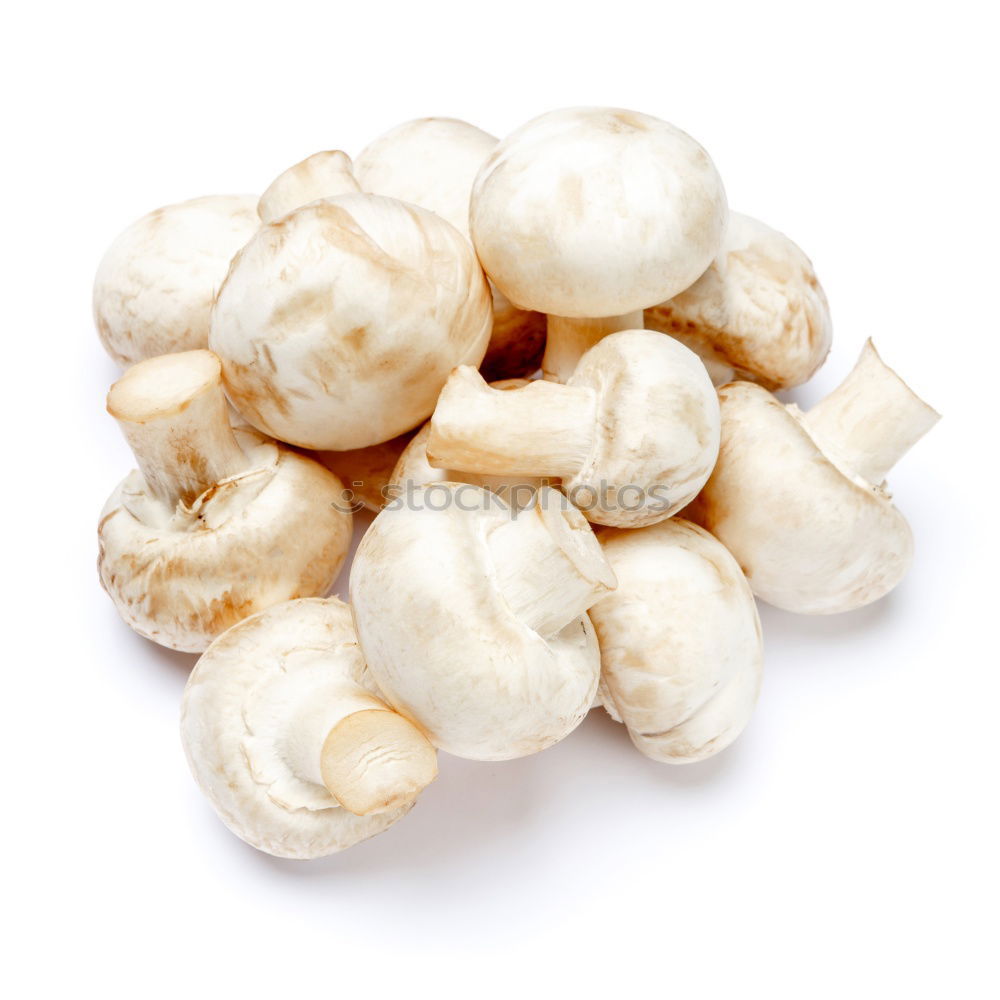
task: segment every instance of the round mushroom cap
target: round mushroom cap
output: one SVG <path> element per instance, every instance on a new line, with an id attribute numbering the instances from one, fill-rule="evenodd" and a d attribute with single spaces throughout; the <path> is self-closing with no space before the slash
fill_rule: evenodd
<path id="1" fill-rule="evenodd" d="M 506 760 L 538 752 L 566 737 L 583 720 L 593 703 L 599 678 L 600 655 L 593 629 L 585 614 L 575 618 L 554 636 L 544 637 L 515 614 L 499 589 L 490 535 L 512 522 L 508 508 L 495 494 L 470 484 L 438 483 L 412 491 L 407 502 L 390 503 L 375 519 L 358 548 L 351 570 L 350 592 L 357 633 L 371 673 L 386 698 L 401 714 L 421 725 L 434 745 L 459 757 L 480 760 Z M 568 525 L 580 543 L 595 542 L 579 512 L 569 511 L 580 522 Z"/>
<path id="2" fill-rule="evenodd" d="M 602 529 L 598 537 L 618 579 L 618 588 L 599 601 L 589 612 L 598 636 L 602 659 L 601 698 L 610 715 L 625 723 L 633 743 L 645 756 L 672 764 L 704 760 L 732 743 L 748 723 L 760 686 L 763 658 L 761 631 L 753 595 L 737 563 L 724 546 L 704 530 L 678 517 L 649 527 L 632 530 Z"/>
<path id="3" fill-rule="evenodd" d="M 604 338 L 586 352 L 566 385 L 593 388 L 597 395 L 597 428 L 593 448 L 582 470 L 562 483 L 567 496 L 594 523 L 635 529 L 670 517 L 693 499 L 708 478 L 716 461 L 721 436 L 718 398 L 703 364 L 694 353 L 673 339 L 651 331 L 620 331 Z"/>
<path id="4" fill-rule="evenodd" d="M 832 327 L 828 304 L 811 263 L 798 246 L 781 233 L 748 216 L 731 212 L 721 250 L 706 271 L 695 283 L 672 299 L 645 311 L 645 326 L 674 336 L 699 353 L 728 367 L 730 371 L 773 390 L 798 385 L 809 379 L 825 360 L 831 345 Z"/>
<path id="5" fill-rule="evenodd" d="M 260 229 L 235 260 L 219 294 L 213 316 L 210 344 L 222 362 L 227 394 L 243 416 L 256 427 L 281 440 L 310 449 L 349 450 L 386 441 L 420 424 L 430 415 L 450 369 L 459 364 L 479 364 L 486 349 L 492 322 L 488 285 L 468 241 L 449 224 L 427 210 L 389 198 L 352 194 L 311 203 Z"/>
<path id="6" fill-rule="evenodd" d="M 99 265 L 93 289 L 93 315 L 100 339 L 106 351 L 124 367 L 158 355 L 207 347 L 213 301 L 228 272 L 231 259 L 259 228 L 255 195 L 202 197 L 157 209 L 133 223 L 113 241 Z"/>
<path id="7" fill-rule="evenodd" d="M 347 154 L 339 150 L 329 150 L 313 154 L 284 171 L 274 180 L 260 197 L 257 207 L 258 216 L 263 223 L 271 223 L 299 207 L 321 198 L 332 197 L 360 190 L 353 172 L 351 161 Z"/>
<path id="8" fill-rule="evenodd" d="M 503 140 L 483 165 L 472 190 L 471 231 L 478 255 L 491 280 L 517 306 L 567 317 L 605 317 L 645 308 L 677 295 L 699 277 L 719 250 L 728 210 L 722 181 L 706 151 L 680 129 L 647 115 L 615 108 L 574 108 L 547 113 L 523 126 Z"/>
<path id="9" fill-rule="evenodd" d="M 469 225 L 470 200 L 473 183 L 483 163 L 497 145 L 497 138 L 470 124 L 456 119 L 431 117 L 410 121 L 397 126 L 371 142 L 358 156 L 354 164 L 355 174 L 363 190 L 417 204 L 438 214 L 471 240 Z M 538 313 L 517 308 L 493 286 L 493 329 L 489 345 L 481 367 L 488 381 L 532 374 L 540 365 L 545 339 L 545 317 Z"/>
<path id="10" fill-rule="evenodd" d="M 361 688 L 377 697 L 378 692 L 365 667 L 347 606 L 336 599 L 306 599 L 278 605 L 242 621 L 217 638 L 199 660 L 186 686 L 181 713 L 181 736 L 192 774 L 228 828 L 247 843 L 274 856 L 297 859 L 316 858 L 337 852 L 388 828 L 408 811 L 411 805 L 363 816 L 355 815 L 339 805 L 326 788 L 298 768 L 296 712 L 307 712 L 310 706 L 344 697 L 346 690 Z"/>
<path id="11" fill-rule="evenodd" d="M 703 491 L 684 514 L 706 528 L 734 554 L 756 595 L 780 609 L 809 614 L 837 613 L 860 607 L 885 595 L 902 579 L 912 561 L 913 541 L 909 526 L 882 488 L 844 475 L 811 438 L 796 414 L 762 387 L 746 382 L 733 382 L 719 389 L 722 418 L 722 441 L 717 464 Z"/>
<path id="12" fill-rule="evenodd" d="M 98 528 L 100 579 L 122 618 L 139 634 L 169 648 L 200 653 L 227 628 L 269 606 L 295 598 L 322 595 L 330 588 L 344 563 L 351 540 L 352 516 L 342 503 L 343 484 L 320 464 L 239 428 L 234 433 L 249 462 L 246 470 L 205 491 L 189 508 L 180 503 L 174 512 L 150 494 L 141 473 L 133 471 L 119 484 L 104 507 Z"/>

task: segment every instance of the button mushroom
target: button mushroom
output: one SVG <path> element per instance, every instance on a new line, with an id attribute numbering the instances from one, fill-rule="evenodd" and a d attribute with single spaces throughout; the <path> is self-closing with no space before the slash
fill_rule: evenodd
<path id="1" fill-rule="evenodd" d="M 398 464 L 404 453 L 415 436 L 413 432 L 408 432 L 386 441 L 363 448 L 343 451 L 319 451 L 312 453 L 314 458 L 319 461 L 345 483 L 351 502 L 359 503 L 371 511 L 378 512 L 384 504 Z"/>
<path id="2" fill-rule="evenodd" d="M 617 330 L 642 328 L 642 310 L 678 295 L 701 275 L 719 250 L 727 217 L 726 195 L 713 163 L 700 145 L 674 126 L 644 114 L 613 108 L 573 108 L 548 113 L 527 123 L 502 141 L 483 165 L 472 189 L 471 231 L 479 258 L 494 284 L 516 305 L 550 314 L 543 369 L 547 378 L 565 382 L 582 354 L 601 337 Z"/>
<path id="3" fill-rule="evenodd" d="M 107 402 L 140 466 L 121 482 L 105 505 L 99 525 L 99 569 L 101 581 L 123 619 L 139 634 L 174 649 L 198 652 L 228 627 L 273 603 L 322 594 L 331 586 L 345 559 L 351 536 L 351 514 L 338 505 L 344 488 L 338 479 L 319 464 L 244 429 L 231 430 L 218 359 L 206 350 L 168 355 L 138 363 L 111 387 Z"/>
<path id="4" fill-rule="evenodd" d="M 350 577 L 351 602 L 360 643 L 373 678 L 392 706 L 422 727 L 436 746 L 460 757 L 482 760 L 505 760 L 540 751 L 568 735 L 585 716 L 595 698 L 601 657 L 585 610 L 615 585 L 614 577 L 586 520 L 552 489 L 541 489 L 536 505 L 514 517 L 496 495 L 472 485 L 438 483 L 414 491 L 407 503 L 391 503 L 376 517 L 357 550 Z"/>
<path id="5" fill-rule="evenodd" d="M 158 355 L 207 347 L 213 300 L 226 275 L 233 255 L 249 240 L 258 227 L 255 196 L 207 196 L 160 208 L 133 223 L 112 242 L 98 268 L 93 289 L 93 315 L 104 350 L 124 366 Z"/>
<path id="6" fill-rule="evenodd" d="M 790 239 L 753 218 L 731 212 L 722 248 L 700 279 L 673 299 L 645 311 L 645 327 L 669 333 L 703 357 L 710 370 L 717 369 L 716 382 L 724 382 L 736 377 L 755 381 L 773 390 L 795 386 L 810 378 L 827 357 L 831 341 L 831 321 L 826 298 L 808 258 Z"/>
<path id="7" fill-rule="evenodd" d="M 679 517 L 639 530 L 602 529 L 598 538 L 618 580 L 618 587 L 588 611 L 598 635 L 602 661 L 601 699 L 608 713 L 625 725 L 634 744 L 647 757 L 672 764 L 702 760 L 726 748 L 746 726 L 756 701 L 762 672 L 762 641 L 755 601 L 740 568 L 725 547 L 705 531 Z"/>
<path id="8" fill-rule="evenodd" d="M 186 685 L 181 712 L 181 737 L 193 775 L 227 827 L 250 845 L 278 857 L 306 859 L 332 854 L 386 829 L 409 811 L 420 791 L 437 776 L 436 752 L 418 728 L 385 705 L 369 675 L 354 633 L 349 608 L 337 599 L 306 599 L 280 604 L 244 620 L 217 638 L 200 658 Z"/>
<path id="9" fill-rule="evenodd" d="M 881 359 L 869 339 L 853 371 L 837 389 L 807 413 L 781 403 L 764 388 L 745 381 L 721 387 L 722 441 L 717 467 L 697 500 L 685 513 L 718 537 L 739 561 L 755 594 L 777 607 L 805 614 L 827 614 L 851 610 L 879 599 L 899 583 L 912 562 L 913 543 L 908 523 L 894 506 L 883 479 L 891 468 L 939 419 L 939 415 L 915 395 Z"/>
<path id="10" fill-rule="evenodd" d="M 719 445 L 720 422 L 717 397 L 704 367 L 695 354 L 672 339 L 655 332 L 638 330 L 613 333 L 589 349 L 565 385 L 540 381 L 504 393 L 489 388 L 475 370 L 464 366 L 453 372 L 441 393 L 432 421 L 427 451 L 431 466 L 486 474 L 559 477 L 570 500 L 593 522 L 621 527 L 639 527 L 667 518 L 689 502 L 702 487 L 713 467 Z"/>
<path id="11" fill-rule="evenodd" d="M 400 124 L 371 142 L 358 156 L 355 163 L 356 176 L 364 191 L 418 204 L 440 215 L 471 240 L 469 229 L 470 191 L 480 167 L 499 142 L 497 138 L 466 122 L 448 118 L 423 118 Z M 494 318 L 492 337 L 480 369 L 489 381 L 530 374 L 538 369 L 545 341 L 545 318 L 540 313 L 518 309 L 492 284 Z"/>
<path id="12" fill-rule="evenodd" d="M 257 210 L 260 220 L 266 224 L 273 222 L 299 207 L 316 200 L 361 191 L 354 175 L 350 158 L 341 150 L 319 152 L 310 156 L 282 172 L 269 186 L 259 200 Z"/>
<path id="13" fill-rule="evenodd" d="M 449 371 L 457 364 L 479 364 L 489 339 L 492 317 L 487 282 L 467 240 L 449 224 L 427 210 L 391 199 L 355 193 L 309 203 L 261 229 L 235 259 L 216 301 L 209 344 L 222 360 L 227 393 L 244 418 L 265 433 L 305 448 L 343 451 L 383 442 L 417 426 L 429 416 Z"/>

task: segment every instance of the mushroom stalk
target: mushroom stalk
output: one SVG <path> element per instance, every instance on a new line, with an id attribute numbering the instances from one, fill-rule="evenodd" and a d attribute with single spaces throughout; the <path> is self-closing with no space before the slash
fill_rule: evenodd
<path id="1" fill-rule="evenodd" d="M 584 353 L 606 336 L 619 331 L 644 328 L 644 315 L 641 309 L 620 315 L 600 318 L 570 318 L 550 314 L 547 318 L 547 338 L 542 362 L 543 376 L 547 381 L 566 382 L 572 374 Z"/>
<path id="2" fill-rule="evenodd" d="M 492 531 L 488 539 L 500 591 L 516 617 L 545 638 L 556 635 L 616 586 L 615 576 L 586 520 L 553 488 L 545 487 L 538 492 L 535 504 Z"/>
<path id="3" fill-rule="evenodd" d="M 885 365 L 869 338 L 853 370 L 836 389 L 802 416 L 803 424 L 816 442 L 838 465 L 874 485 L 880 484 L 895 464 L 941 418 L 938 413 L 918 397 L 894 371 Z"/>
<path id="4" fill-rule="evenodd" d="M 432 467 L 503 476 L 573 476 L 586 462 L 593 448 L 597 398 L 593 389 L 535 380 L 521 388 L 501 390 L 491 388 L 472 366 L 460 366 L 453 371 L 438 399 L 427 444 L 428 461 Z"/>
<path id="5" fill-rule="evenodd" d="M 190 504 L 207 489 L 245 469 L 247 462 L 230 426 L 226 399 L 222 387 L 220 361 L 206 349 L 155 357 L 132 366 L 110 389 L 107 399 L 107 410 L 118 422 L 150 491 L 172 510 L 179 503 Z"/>
<path id="6" fill-rule="evenodd" d="M 289 731 L 295 735 L 287 744 L 288 757 L 292 770 L 306 780 L 325 787 L 340 805 L 355 815 L 364 816 L 396 809 L 411 803 L 437 773 L 435 751 L 426 738 L 410 721 L 385 706 L 380 700 L 358 685 L 346 682 L 328 697 L 317 698 L 314 690 Z M 317 656 L 317 665 L 321 663 L 322 653 L 308 654 Z"/>

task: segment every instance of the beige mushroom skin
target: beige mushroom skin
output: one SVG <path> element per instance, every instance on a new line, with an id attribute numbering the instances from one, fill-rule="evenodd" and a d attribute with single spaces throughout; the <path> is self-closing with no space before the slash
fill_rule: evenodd
<path id="1" fill-rule="evenodd" d="M 133 223 L 114 240 L 99 265 L 93 288 L 93 316 L 103 347 L 120 365 L 127 366 L 158 355 L 207 347 L 212 305 L 235 253 L 252 237 L 258 226 L 255 195 L 207 196 L 159 208 Z"/>
<path id="2" fill-rule="evenodd" d="M 620 527 L 638 528 L 672 516 L 695 496 L 711 473 L 719 446 L 720 420 L 716 393 L 700 359 L 681 344 L 654 331 L 619 331 L 599 341 L 586 353 L 565 385 L 539 380 L 505 393 L 490 389 L 472 368 L 455 369 L 442 391 L 432 421 L 426 450 L 431 466 L 489 475 L 559 477 L 569 498 L 592 522 Z"/>
<path id="3" fill-rule="evenodd" d="M 316 200 L 361 191 L 354 175 L 350 158 L 343 151 L 333 150 L 313 154 L 284 171 L 275 179 L 260 198 L 257 207 L 258 216 L 264 224 L 274 222 L 295 209 Z"/>
<path id="4" fill-rule="evenodd" d="M 227 827 L 240 838 L 262 851 L 282 858 L 311 859 L 337 852 L 388 828 L 408 811 L 419 793 L 437 774 L 436 753 L 421 731 L 386 706 L 366 669 L 347 606 L 335 598 L 298 600 L 278 605 L 238 623 L 216 639 L 199 660 L 186 685 L 181 712 L 181 738 L 194 778 Z"/>
<path id="5" fill-rule="evenodd" d="M 321 595 L 329 589 L 343 564 L 351 538 L 351 516 L 342 503 L 343 486 L 335 476 L 316 463 L 246 429 L 230 429 L 218 358 L 204 350 L 152 358 L 129 369 L 108 394 L 108 410 L 117 420 L 140 465 L 117 486 L 102 511 L 98 530 L 100 579 L 122 618 L 139 634 L 174 649 L 198 653 L 230 626 L 270 605 L 294 598 Z"/>
<path id="6" fill-rule="evenodd" d="M 450 118 L 431 117 L 404 122 L 372 141 L 357 157 L 354 166 L 357 179 L 364 191 L 417 204 L 438 214 L 470 239 L 469 216 L 471 189 L 479 169 L 498 143 L 497 138 L 466 122 Z M 545 317 L 541 314 L 516 308 L 495 286 L 491 286 L 494 317 L 491 339 L 481 366 L 485 378 L 490 381 L 532 374 L 539 368 L 545 341 Z"/>
<path id="7" fill-rule="evenodd" d="M 415 436 L 413 432 L 408 432 L 386 441 L 363 448 L 344 451 L 314 451 L 311 455 L 344 482 L 350 502 L 359 503 L 369 510 L 377 512 L 384 506 L 397 464 Z"/>
<path id="8" fill-rule="evenodd" d="M 579 357 L 602 336 L 619 330 L 642 328 L 641 310 L 673 297 L 697 280 L 719 250 L 726 221 L 727 203 L 721 180 L 705 150 L 681 130 L 648 115 L 622 109 L 588 107 L 554 111 L 534 119 L 501 141 L 482 167 L 473 186 L 470 219 L 472 237 L 485 270 L 498 289 L 518 306 L 549 313 L 547 344 L 542 368 L 547 378 L 565 382 Z"/>
<path id="9" fill-rule="evenodd" d="M 438 392 L 455 364 L 479 364 L 489 341 L 492 318 L 488 285 L 468 241 L 448 223 L 425 209 L 388 198 L 351 194 L 310 203 L 263 227 L 237 256 L 216 301 L 209 344 L 222 360 L 227 394 L 244 418 L 260 430 L 288 443 L 316 450 L 350 450 L 386 441 L 419 425 L 432 412 Z"/>
<path id="10" fill-rule="evenodd" d="M 602 658 L 601 702 L 612 717 L 625 724 L 636 748 L 650 759 L 671 763 L 700 761 L 724 749 L 741 733 L 751 716 L 760 686 L 763 658 L 760 624 L 752 593 L 736 561 L 722 544 L 701 528 L 679 518 L 636 530 L 602 529 L 597 536 L 618 580 L 618 587 L 590 609 L 589 614 L 597 632 Z"/>
<path id="11" fill-rule="evenodd" d="M 614 578 L 585 519 L 554 490 L 542 489 L 537 506 L 514 517 L 494 493 L 470 485 L 438 483 L 414 491 L 408 502 L 388 505 L 376 518 L 358 548 L 350 574 L 351 601 L 359 640 L 372 675 L 391 705 L 422 728 L 433 744 L 457 756 L 480 760 L 503 760 L 538 752 L 565 737 L 585 718 L 597 691 L 600 654 L 585 610 L 614 586 Z"/>
<path id="12" fill-rule="evenodd" d="M 731 212 L 722 247 L 702 277 L 674 298 L 645 311 L 645 327 L 671 334 L 704 358 L 720 383 L 737 378 L 755 381 L 772 390 L 792 387 L 807 381 L 823 363 L 830 349 L 832 329 L 828 303 L 809 259 L 792 240 L 751 217 Z"/>
<path id="13" fill-rule="evenodd" d="M 784 405 L 760 385 L 734 381 L 719 390 L 722 415 L 722 442 L 717 465 L 703 491 L 684 513 L 716 536 L 735 555 L 756 595 L 781 609 L 807 614 L 829 614 L 851 610 L 880 599 L 899 583 L 913 560 L 913 538 L 906 520 L 894 506 L 884 480 L 889 470 L 940 418 L 880 358 L 869 340 L 854 370 L 834 392 L 807 413 Z"/>

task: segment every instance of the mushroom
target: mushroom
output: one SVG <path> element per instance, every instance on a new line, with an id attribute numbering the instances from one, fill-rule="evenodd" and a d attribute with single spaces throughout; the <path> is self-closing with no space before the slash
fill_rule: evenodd
<path id="1" fill-rule="evenodd" d="M 342 451 L 316 451 L 311 455 L 345 483 L 351 500 L 374 512 L 378 512 L 385 503 L 397 464 L 415 435 L 411 432 L 407 432 L 388 441 L 357 449 Z"/>
<path id="2" fill-rule="evenodd" d="M 869 339 L 855 367 L 841 385 L 815 407 L 803 413 L 794 405 L 785 406 L 760 385 L 734 381 L 719 390 L 722 416 L 722 442 L 717 465 L 703 492 L 684 514 L 704 526 L 732 552 L 746 574 L 755 595 L 780 608 L 806 614 L 827 614 L 851 610 L 878 600 L 896 586 L 912 563 L 913 541 L 907 521 L 893 505 L 884 480 L 889 470 L 939 420 L 939 415 L 911 391 L 896 373 L 884 364 Z"/>
<path id="3" fill-rule="evenodd" d="M 613 333 L 589 349 L 565 385 L 537 380 L 519 389 L 502 392 L 490 389 L 474 369 L 462 366 L 453 372 L 441 393 L 432 420 L 427 452 L 431 466 L 483 474 L 559 477 L 570 500 L 593 522 L 621 527 L 640 527 L 672 516 L 695 496 L 709 476 L 719 447 L 720 419 L 716 394 L 704 366 L 694 353 L 673 339 L 651 331 L 636 330 Z"/>
<path id="4" fill-rule="evenodd" d="M 421 730 L 384 704 L 367 670 L 353 629 L 349 608 L 339 600 L 313 598 L 279 604 L 239 622 L 216 639 L 199 660 L 185 687 L 181 713 L 181 738 L 193 776 L 227 827 L 247 843 L 279 858 L 310 859 L 337 852 L 388 828 L 409 811 L 421 790 L 437 776 L 436 753 Z"/>
<path id="5" fill-rule="evenodd" d="M 363 190 L 417 204 L 438 214 L 471 240 L 469 229 L 470 194 L 477 172 L 500 140 L 473 125 L 456 119 L 431 117 L 405 122 L 372 141 L 356 158 L 355 174 Z M 488 381 L 532 374 L 538 369 L 545 341 L 545 317 L 536 312 L 518 309 L 492 284 L 494 321 L 490 344 L 480 367 Z"/>
<path id="6" fill-rule="evenodd" d="M 807 381 L 825 360 L 830 348 L 832 329 L 827 301 L 809 260 L 796 244 L 781 233 L 748 216 L 731 212 L 723 244 L 713 263 L 694 284 L 670 300 L 645 311 L 645 327 L 670 334 L 702 356 L 718 384 L 736 378 L 753 380 L 772 390 L 792 387 Z"/>
<path id="7" fill-rule="evenodd" d="M 438 392 L 455 364 L 479 364 L 488 344 L 492 317 L 487 283 L 468 241 L 444 220 L 422 208 L 392 199 L 360 194 L 349 194 L 312 202 L 261 228 L 237 256 L 219 293 L 213 315 L 210 345 L 222 361 L 227 394 L 242 416 L 261 431 L 301 447 L 324 450 L 355 449 L 386 441 L 418 425 L 431 414 Z"/>
<path id="8" fill-rule="evenodd" d="M 98 268 L 93 289 L 93 315 L 100 339 L 106 351 L 124 367 L 158 355 L 207 347 L 212 303 L 226 275 L 233 255 L 249 240 L 258 227 L 255 196 L 207 196 L 160 208 L 133 223 L 112 242 Z"/>
<path id="9" fill-rule="evenodd" d="M 582 354 L 605 334 L 643 326 L 642 310 L 674 297 L 698 279 L 719 250 L 727 217 L 726 195 L 713 163 L 700 145 L 676 127 L 647 115 L 619 109 L 589 107 L 554 111 L 532 120 L 501 141 L 482 167 L 472 189 L 471 232 L 480 259 L 492 282 L 517 306 L 549 313 L 547 342 L 542 366 L 546 378 L 565 382 Z"/>
<path id="10" fill-rule="evenodd" d="M 260 198 L 257 207 L 257 212 L 261 221 L 266 224 L 273 222 L 299 207 L 319 199 L 361 191 L 354 176 L 350 158 L 341 150 L 317 152 L 287 169 L 275 179 Z"/>
<path id="11" fill-rule="evenodd" d="M 437 483 L 414 490 L 404 502 L 392 502 L 376 517 L 357 550 L 350 574 L 351 600 L 359 641 L 373 678 L 393 708 L 420 725 L 434 745 L 460 757 L 481 760 L 506 760 L 540 751 L 568 735 L 584 717 L 595 699 L 601 656 L 585 610 L 616 585 L 614 577 L 586 520 L 557 491 L 543 487 L 534 506 L 514 516 L 496 495 L 473 485 Z"/>
<path id="12" fill-rule="evenodd" d="M 557 485 L 558 481 L 539 477 L 523 476 L 496 476 L 432 467 L 427 456 L 427 444 L 432 426 L 428 421 L 408 442 L 399 457 L 389 479 L 387 491 L 390 496 L 399 497 L 407 491 L 423 485 L 438 482 L 466 483 L 483 487 L 500 496 L 508 506 L 517 511 L 534 502 L 534 493 L 544 485 Z M 501 391 L 519 388 L 531 384 L 526 379 L 509 379 L 490 383 L 490 388 Z"/>
<path id="13" fill-rule="evenodd" d="M 342 566 L 351 540 L 352 516 L 341 503 L 342 483 L 322 466 L 248 430 L 230 428 L 218 359 L 205 349 L 152 358 L 130 368 L 110 389 L 107 402 L 140 466 L 119 484 L 104 507 L 99 525 L 99 578 L 125 621 L 140 634 L 170 648 L 198 653 L 229 626 L 270 605 L 293 598 L 321 595 L 329 589 Z"/>
<path id="14" fill-rule="evenodd" d="M 762 673 L 762 641 L 755 601 L 738 564 L 722 544 L 704 530 L 678 517 L 639 530 L 601 529 L 598 538 L 618 580 L 618 587 L 588 611 L 598 636 L 602 660 L 601 699 L 610 716 L 625 724 L 635 747 L 650 759 L 674 764 L 702 760 L 728 747 L 746 726 L 756 702 Z"/>

